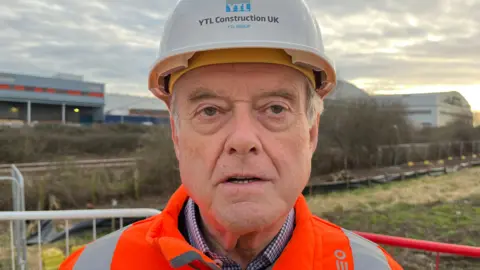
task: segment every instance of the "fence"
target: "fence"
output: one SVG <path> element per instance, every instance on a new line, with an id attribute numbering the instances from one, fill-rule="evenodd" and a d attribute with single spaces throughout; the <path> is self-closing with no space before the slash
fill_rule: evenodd
<path id="1" fill-rule="evenodd" d="M 16 167 L 24 172 L 41 172 L 53 170 L 62 168 L 68 166 L 79 168 L 89 169 L 102 167 L 103 168 L 107 168 L 130 167 L 135 166 L 138 159 L 136 158 L 117 158 L 115 159 L 100 159 L 82 160 L 78 160 L 67 162 L 46 162 L 24 163 L 17 164 Z M 7 173 L 10 169 L 11 165 L 7 164 L 0 164 L 0 173 Z"/>
<path id="2" fill-rule="evenodd" d="M 422 143 L 390 145 L 385 145 L 377 147 L 376 160 L 376 167 L 391 166 L 391 165 L 395 166 L 401 164 L 406 164 L 410 162 L 438 161 L 441 160 L 451 160 L 455 158 L 463 159 L 468 156 L 480 155 L 480 141 L 454 141 L 450 142 Z"/>
<path id="3" fill-rule="evenodd" d="M 11 239 L 11 245 L 14 246 L 17 251 L 18 256 L 13 256 L 13 252 L 12 255 L 12 264 L 18 264 L 20 267 L 20 269 L 24 269 L 26 262 L 27 251 L 26 250 L 26 226 L 25 221 L 21 220 L 15 220 L 10 223 Z M 12 199 L 13 211 L 17 211 L 21 212 L 25 211 L 24 181 L 23 175 L 21 173 L 15 165 L 10 165 L 11 176 L 1 176 L 0 181 L 12 181 Z"/>
<path id="4" fill-rule="evenodd" d="M 112 225 L 115 225 L 115 219 L 118 219 L 119 228 L 124 227 L 124 218 L 143 218 L 158 214 L 161 211 L 154 209 L 147 209 L 137 208 L 135 209 L 106 209 L 84 210 L 39 211 L 26 211 L 0 212 L 0 223 L 8 222 L 10 226 L 10 236 L 11 260 L 10 269 L 19 269 L 23 270 L 30 269 L 40 269 L 38 270 L 56 269 L 61 261 L 70 254 L 71 248 L 75 247 L 70 238 L 71 231 L 70 220 L 91 220 L 92 232 L 92 240 L 97 239 L 97 227 L 100 220 L 113 219 Z M 24 222 L 28 220 L 32 220 L 36 221 L 36 233 L 30 243 L 38 245 L 37 254 L 37 260 L 36 264 L 28 264 L 29 261 L 26 252 L 28 243 L 25 241 L 23 246 L 19 246 L 15 245 L 18 236 L 14 232 L 14 222 Z M 46 220 L 56 221 L 61 220 L 64 224 L 64 231 L 57 234 L 57 236 L 49 239 L 44 239 L 42 236 L 43 227 L 41 222 Z M 59 254 L 57 248 L 45 250 L 47 251 L 42 253 L 42 247 L 44 243 L 53 242 L 60 240 L 59 234 L 65 241 L 65 253 Z M 48 257 L 52 256 L 43 257 L 51 251 L 53 251 L 53 255 L 59 255 L 60 260 L 54 261 L 55 265 L 48 265 Z M 25 233 L 21 239 L 26 239 Z M 113 226 L 113 230 L 118 228 Z"/>
<path id="5" fill-rule="evenodd" d="M 460 256 L 476 258 L 480 258 L 480 247 L 475 247 L 442 243 L 427 241 L 404 238 L 384 235 L 361 232 L 355 232 L 363 237 L 368 239 L 381 245 L 386 245 L 390 246 L 410 249 L 414 249 L 433 252 L 436 253 L 436 269 L 439 270 L 440 266 L 440 254 L 451 254 Z"/>
<path id="6" fill-rule="evenodd" d="M 154 209 L 115 209 L 93 210 L 49 211 L 25 211 L 24 180 L 22 175 L 15 165 L 10 165 L 10 172 L 11 176 L 0 177 L 0 181 L 12 181 L 13 212 L 0 212 L 0 222 L 5 221 L 9 223 L 10 231 L 10 269 L 32 269 L 29 264 L 27 252 L 32 249 L 27 249 L 28 245 L 33 243 L 38 245 L 37 263 L 38 269 L 46 269 L 44 266 L 45 261 L 42 257 L 42 245 L 45 240 L 41 234 L 45 224 L 42 225 L 42 221 L 49 220 L 63 220 L 64 232 L 57 233 L 54 237 L 50 237 L 46 243 L 59 240 L 60 236 L 65 239 L 65 254 L 60 256 L 68 256 L 71 250 L 70 231 L 70 224 L 69 220 L 91 220 L 92 234 L 93 241 L 97 238 L 97 228 L 99 219 L 112 219 L 112 230 L 116 228 L 116 219 L 118 219 L 119 227 L 123 227 L 124 218 L 135 218 L 146 217 L 157 214 L 161 211 Z M 449 253 L 464 256 L 480 257 L 480 248 L 460 246 L 395 237 L 358 232 L 361 235 L 377 243 L 399 247 L 418 249 L 437 252 L 437 270 L 439 266 L 440 253 Z M 480 142 L 473 142 L 470 148 L 464 144 L 460 144 L 460 156 L 470 152 L 464 149 L 471 149 L 471 154 L 480 152 Z M 32 220 L 36 221 L 36 226 L 37 234 L 27 242 L 27 229 L 26 222 Z M 377 180 L 381 182 L 390 181 L 394 180 L 393 176 L 382 175 L 382 179 Z M 423 173 L 438 173 L 432 168 L 413 173 L 417 175 Z M 402 174 L 398 173 L 394 178 L 405 179 L 407 173 Z M 0 248 L 0 270 L 2 270 L 2 249 Z M 470 161 L 468 166 L 478 166 L 480 163 Z M 447 173 L 447 165 L 441 168 L 442 173 Z M 80 166 L 88 166 L 91 164 L 77 164 Z M 368 178 L 357 181 L 368 182 Z M 354 184 L 352 180 L 347 185 L 347 187 Z M 0 247 L 4 244 L 0 242 Z M 467 166 L 462 163 L 461 166 Z"/>
<path id="7" fill-rule="evenodd" d="M 1 212 L 0 213 L 0 222 L 5 221 L 10 223 L 11 236 L 13 237 L 13 224 L 15 221 L 36 220 L 38 233 L 37 238 L 38 251 L 37 258 L 38 269 L 43 270 L 44 268 L 45 258 L 42 258 L 42 239 L 41 220 L 63 220 L 65 223 L 65 252 L 61 258 L 54 267 L 58 267 L 58 265 L 64 258 L 70 254 L 70 249 L 69 220 L 78 220 L 87 219 L 92 220 L 92 240 L 97 239 L 96 227 L 98 219 L 119 218 L 120 222 L 120 228 L 123 227 L 123 218 L 143 218 L 158 214 L 161 211 L 154 209 L 139 209 L 109 209 L 87 210 L 40 211 Z M 355 232 L 359 235 L 379 244 L 412 249 L 417 249 L 427 251 L 437 252 L 436 269 L 439 269 L 440 258 L 439 253 L 445 253 L 471 257 L 480 258 L 480 248 L 465 246 L 440 243 L 397 237 L 361 232 Z M 15 248 L 12 240 L 11 244 L 12 252 L 12 265 L 11 269 L 15 270 L 16 268 L 13 249 Z M 27 264 L 22 264 L 19 269 L 27 269 Z"/>

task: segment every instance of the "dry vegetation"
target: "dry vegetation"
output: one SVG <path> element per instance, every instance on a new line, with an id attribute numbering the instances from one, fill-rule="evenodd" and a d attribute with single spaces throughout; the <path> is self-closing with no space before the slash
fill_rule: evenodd
<path id="1" fill-rule="evenodd" d="M 75 158 L 142 157 L 135 168 L 110 170 L 105 169 L 87 170 L 66 167 L 58 171 L 43 175 L 25 175 L 27 209 L 67 209 L 86 208 L 87 204 L 108 207 L 111 199 L 120 201 L 119 207 L 151 207 L 160 208 L 179 184 L 178 167 L 172 147 L 169 128 L 121 125 L 91 127 L 40 126 L 35 128 L 13 129 L 0 129 L 0 163 L 13 163 L 60 160 Z M 480 170 L 476 169 L 436 178 L 429 177 L 422 179 L 376 187 L 372 189 L 338 193 L 311 198 L 309 202 L 315 213 L 349 229 L 359 230 L 425 239 L 474 245 L 480 245 L 479 219 L 480 195 Z M 321 123 L 319 146 L 312 162 L 312 176 L 334 172 L 344 169 L 367 169 L 376 165 L 376 146 L 411 142 L 480 140 L 480 128 L 474 129 L 458 122 L 444 128 L 413 131 L 403 116 L 401 107 L 388 110 L 367 100 L 352 104 L 342 104 L 335 106 L 328 106 Z M 433 257 L 411 251 L 388 249 L 409 269 L 431 269 Z M 472 260 L 442 259 L 443 269 L 476 269 Z M 0 183 L 0 210 L 11 210 L 11 187 L 5 183 Z M 36 247 L 29 247 L 29 260 L 35 265 L 37 253 Z M 0 264 L 8 265 L 9 254 L 4 249 Z M 79 244 L 91 240 L 90 236 L 72 239 Z M 9 241 L 7 236 L 0 234 L 0 247 Z M 391 164 L 391 157 L 385 155 L 382 164 Z M 63 248 L 63 242 L 52 245 Z M 3 232 L 7 228 L 0 226 Z"/>
<path id="2" fill-rule="evenodd" d="M 428 177 L 378 186 L 372 188 L 312 197 L 308 199 L 309 205 L 314 213 L 350 230 L 370 232 L 417 239 L 475 246 L 480 246 L 480 169 L 476 168 L 438 177 Z M 435 256 L 424 252 L 386 247 L 405 268 L 411 270 L 435 269 Z M 480 269 L 480 260 L 451 256 L 442 256 L 440 269 Z"/>
<path id="3" fill-rule="evenodd" d="M 50 202 L 54 197 L 62 209 L 85 208 L 86 203 L 97 204 L 107 204 L 113 198 L 123 201 L 128 201 L 154 196 L 165 198 L 174 191 L 180 182 L 178 177 L 177 162 L 173 151 L 169 126 L 111 125 L 102 125 L 91 127 L 73 127 L 49 125 L 41 125 L 34 128 L 0 128 L 0 163 L 14 163 L 44 161 L 59 161 L 78 158 L 141 157 L 136 169 L 108 170 L 80 170 L 69 168 L 42 176 L 27 174 L 26 178 L 27 209 L 51 209 Z M 401 106 L 386 107 L 367 100 L 349 103 L 327 104 L 321 123 L 318 148 L 312 160 L 312 177 L 346 169 L 367 169 L 375 166 L 377 161 L 376 150 L 378 145 L 392 145 L 401 142 L 480 140 L 480 128 L 475 129 L 460 123 L 454 123 L 446 128 L 417 131 L 412 129 L 403 114 L 404 110 Z M 11 189 L 8 183 L 0 183 L 0 210 L 11 209 Z M 382 164 L 392 165 L 391 156 L 384 154 Z"/>
<path id="4" fill-rule="evenodd" d="M 455 173 L 438 177 L 427 177 L 351 191 L 335 193 L 306 198 L 313 212 L 318 215 L 348 229 L 420 239 L 475 246 L 480 246 L 480 168 L 474 168 Z M 407 270 L 415 270 L 434 269 L 435 255 L 423 252 L 385 247 Z M 470 270 L 478 269 L 480 263 L 478 259 L 467 259 L 462 257 L 442 256 L 440 269 L 446 269 L 453 270 L 457 269 Z M 9 269 L 10 251 L 8 247 L 10 240 L 8 234 L 0 234 L 0 269 Z M 38 246 L 30 246 L 28 250 L 28 259 L 31 269 L 38 269 Z M 83 235 L 72 237 L 70 241 L 70 246 L 85 244 L 93 239 L 90 231 Z M 65 241 L 60 241 L 53 244 L 43 245 L 43 250 L 52 247 L 56 247 L 65 250 Z M 156 206 L 156 201 L 142 201 L 142 207 Z M 98 231 L 98 236 L 108 233 Z"/>
<path id="5" fill-rule="evenodd" d="M 359 189 L 349 192 L 342 192 L 329 194 L 325 196 L 316 196 L 309 198 L 309 204 L 314 210 L 316 214 L 321 215 L 329 212 L 333 210 L 338 211 L 351 211 L 357 209 L 369 210 L 374 211 L 385 210 L 398 204 L 413 204 L 418 205 L 439 202 L 452 202 L 477 195 L 480 195 L 480 169 L 475 168 L 463 172 L 436 177 L 431 176 L 422 178 L 421 180 L 414 180 L 376 186 L 366 189 Z"/>

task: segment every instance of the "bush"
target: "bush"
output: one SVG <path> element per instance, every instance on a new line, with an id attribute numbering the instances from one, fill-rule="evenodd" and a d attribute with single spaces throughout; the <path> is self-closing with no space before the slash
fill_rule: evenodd
<path id="1" fill-rule="evenodd" d="M 55 125 L 40 125 L 33 128 L 23 128 L 17 129 L 13 128 L 3 129 L 0 130 L 0 163 L 16 163 L 46 161 L 66 156 L 75 156 L 80 158 L 87 157 L 98 157 L 102 158 L 124 156 L 130 156 L 137 150 L 141 136 L 150 130 L 150 127 L 127 125 L 107 125 L 90 128 L 91 127 L 74 127 Z"/>
<path id="2" fill-rule="evenodd" d="M 64 207 L 83 207 L 86 202 L 108 202 L 109 198 L 138 198 L 144 195 L 169 196 L 180 184 L 178 166 L 173 147 L 169 126 L 122 125 L 97 125 L 90 127 L 76 127 L 56 125 L 41 125 L 31 128 L 0 128 L 0 163 L 11 163 L 49 161 L 60 161 L 68 157 L 75 159 L 90 158 L 104 158 L 125 156 L 141 158 L 135 170 L 115 171 L 102 170 L 98 171 L 66 169 L 62 172 L 54 172 L 39 180 L 26 177 L 26 181 L 29 185 L 26 192 L 28 207 L 32 209 L 52 195 L 62 201 Z M 473 153 L 475 146 L 471 144 L 464 144 L 462 149 L 457 143 L 450 147 L 450 153 L 443 152 L 440 144 L 406 154 L 405 148 L 398 150 L 393 149 L 384 151 L 381 156 L 376 153 L 379 145 L 396 145 L 400 143 L 466 141 L 480 140 L 480 127 L 476 128 L 457 122 L 441 128 L 431 128 L 420 130 L 413 129 L 406 119 L 403 106 L 397 105 L 385 107 L 370 100 L 359 100 L 348 102 L 327 102 L 325 111 L 321 118 L 318 147 L 312 158 L 312 177 L 344 170 L 371 168 L 377 165 L 390 166 L 396 161 L 400 164 L 408 161 L 433 160 L 452 153 L 457 156 L 461 153 Z M 11 199 L 11 186 L 0 182 L 0 209 L 10 209 Z M 480 152 L 480 142 L 476 147 Z"/>
<path id="3" fill-rule="evenodd" d="M 132 184 L 134 181 L 134 171 L 132 168 L 114 169 L 102 168 L 85 170 L 80 168 L 74 168 L 66 166 L 57 170 L 42 174 L 28 174 L 24 175 L 25 183 L 25 205 L 27 210 L 47 210 L 79 208 L 85 208 L 88 203 L 97 204 L 108 203 L 112 198 L 119 199 L 130 198 L 132 193 Z M 12 192 L 11 183 L 7 182 L 0 182 L 0 211 L 12 210 Z"/>
<path id="4" fill-rule="evenodd" d="M 314 175 L 329 173 L 343 169 L 362 168 L 369 168 L 375 166 L 376 160 L 377 146 L 382 145 L 396 144 L 411 140 L 412 128 L 404 116 L 404 108 L 399 105 L 391 106 L 387 108 L 378 104 L 374 100 L 366 99 L 344 102 L 326 103 L 326 108 L 320 122 L 320 133 L 318 147 L 313 159 L 312 171 Z"/>
<path id="5" fill-rule="evenodd" d="M 139 191 L 143 193 L 147 193 L 159 195 L 169 195 L 175 191 L 180 184 L 180 181 L 178 169 L 178 162 L 176 158 L 171 137 L 170 129 L 167 127 L 160 127 L 152 129 L 142 137 L 139 150 L 136 155 L 142 158 L 138 163 L 138 179 L 140 179 L 140 186 Z"/>

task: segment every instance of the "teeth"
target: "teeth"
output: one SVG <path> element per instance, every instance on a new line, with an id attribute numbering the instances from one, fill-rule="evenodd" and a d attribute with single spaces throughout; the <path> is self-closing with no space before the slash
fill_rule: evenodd
<path id="1" fill-rule="evenodd" d="M 253 180 L 244 180 L 238 179 L 240 180 L 233 180 L 229 182 L 240 184 L 245 184 L 250 183 L 255 181 Z"/>
<path id="2" fill-rule="evenodd" d="M 250 177 L 232 177 L 227 180 L 227 182 L 239 184 L 245 184 L 250 183 L 252 182 L 261 180 L 261 179 Z"/>

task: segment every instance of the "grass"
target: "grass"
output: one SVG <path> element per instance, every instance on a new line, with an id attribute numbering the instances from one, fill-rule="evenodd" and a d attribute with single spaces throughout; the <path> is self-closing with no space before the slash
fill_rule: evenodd
<path id="1" fill-rule="evenodd" d="M 321 215 L 328 212 L 341 210 L 345 211 L 357 209 L 380 210 L 384 210 L 396 205 L 404 203 L 411 204 L 425 204 L 437 202 L 450 202 L 460 200 L 480 193 L 480 168 L 475 168 L 439 177 L 427 177 L 400 182 L 396 182 L 382 185 L 378 185 L 372 188 L 366 188 L 345 192 L 339 192 L 326 195 L 313 196 L 308 199 L 309 205 L 316 214 Z"/>
<path id="2" fill-rule="evenodd" d="M 474 246 L 480 246 L 480 168 L 475 168 L 448 175 L 437 177 L 427 177 L 362 189 L 317 196 L 306 198 L 313 213 L 348 229 L 413 238 Z M 434 269 L 435 257 L 427 253 L 409 250 L 385 247 L 406 269 L 417 270 Z M 480 269 L 480 260 L 475 260 L 448 256 L 441 258 L 441 269 Z M 0 228 L 6 234 L 0 233 L 0 270 L 9 269 L 10 263 L 9 237 L 7 227 Z M 131 207 L 158 207 L 161 202 L 157 196 L 155 200 L 143 199 L 135 201 L 135 206 L 127 205 Z M 33 269 L 37 269 L 38 246 L 28 247 L 29 266 Z M 70 246 L 84 244 L 93 239 L 90 231 L 84 235 L 71 237 Z M 50 245 L 43 245 L 42 248 L 56 247 L 65 250 L 65 241 L 60 241 Z M 104 233 L 97 232 L 98 237 Z"/>
<path id="3" fill-rule="evenodd" d="M 7 270 L 11 269 L 11 256 L 10 239 L 9 234 L 0 234 L 0 270 Z M 91 231 L 88 231 L 77 234 L 74 236 L 70 236 L 69 241 L 69 250 L 71 251 L 72 248 L 84 245 L 94 240 L 93 235 Z M 39 259 L 40 249 L 38 245 L 27 246 L 27 255 L 28 269 L 36 270 L 40 269 L 39 263 Z M 44 252 L 50 249 L 55 248 L 61 250 L 66 255 L 66 243 L 64 239 L 51 244 L 41 244 L 41 251 Z M 102 228 L 104 229 L 97 229 L 96 237 L 99 238 L 109 233 L 113 230 Z M 73 220 L 75 221 L 70 221 L 70 224 L 74 224 L 80 221 L 77 220 Z M 57 226 L 57 230 L 62 230 L 61 226 Z M 56 225 L 64 224 L 62 222 L 60 223 Z"/>
<path id="4" fill-rule="evenodd" d="M 348 229 L 425 240 L 474 246 L 480 246 L 480 169 L 477 168 L 439 177 L 430 177 L 385 185 L 372 188 L 312 197 L 308 199 L 311 208 L 314 213 L 338 225 Z M 385 247 L 406 270 L 435 269 L 435 256 L 425 252 L 389 247 Z M 480 269 L 480 260 L 453 256 L 442 256 L 440 269 Z"/>

